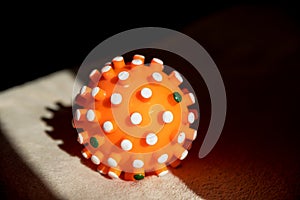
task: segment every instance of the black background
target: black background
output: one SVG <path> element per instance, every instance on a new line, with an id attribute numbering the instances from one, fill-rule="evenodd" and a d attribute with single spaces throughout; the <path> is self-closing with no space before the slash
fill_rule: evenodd
<path id="1" fill-rule="evenodd" d="M 180 31 L 194 22 L 198 20 L 230 8 L 236 6 L 244 6 L 273 7 L 280 10 L 298 23 L 298 18 L 297 7 L 289 2 L 268 4 L 262 1 L 249 3 L 240 3 L 233 1 L 226 1 L 226 3 L 221 3 L 210 1 L 205 3 L 201 2 L 197 5 L 190 3 L 173 3 L 168 6 L 164 6 L 158 3 L 152 2 L 131 3 L 103 2 L 108 4 L 101 5 L 75 4 L 62 5 L 58 4 L 30 5 L 27 3 L 24 5 L 19 4 L 11 5 L 2 17 L 2 32 L 3 36 L 2 49 L 2 58 L 0 91 L 26 82 L 62 69 L 78 67 L 91 50 L 104 40 L 117 33 L 133 28 L 150 26 L 163 27 Z"/>

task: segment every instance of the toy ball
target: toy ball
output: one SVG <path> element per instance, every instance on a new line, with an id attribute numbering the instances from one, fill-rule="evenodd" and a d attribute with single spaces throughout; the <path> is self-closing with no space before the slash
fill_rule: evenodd
<path id="1" fill-rule="evenodd" d="M 168 166 L 176 167 L 186 158 L 193 142 L 197 136 L 197 130 L 191 126 L 198 118 L 198 110 L 190 107 L 197 102 L 195 95 L 187 89 L 179 87 L 184 81 L 183 76 L 175 70 L 167 74 L 164 69 L 163 61 L 154 57 L 149 64 L 145 64 L 145 57 L 141 55 L 134 55 L 132 61 L 127 64 L 122 56 L 113 57 L 112 62 L 104 64 L 101 69 L 94 69 L 89 75 L 89 80 L 80 90 L 74 100 L 76 107 L 73 114 L 73 125 L 78 131 L 78 142 L 83 145 L 82 156 L 97 165 L 97 171 L 113 179 L 134 180 L 140 180 L 149 175 L 163 176 L 168 173 Z"/>

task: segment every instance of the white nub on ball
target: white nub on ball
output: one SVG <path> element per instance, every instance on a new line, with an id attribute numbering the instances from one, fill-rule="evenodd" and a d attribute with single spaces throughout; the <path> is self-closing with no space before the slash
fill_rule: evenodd
<path id="1" fill-rule="evenodd" d="M 98 93 L 100 90 L 100 88 L 99 87 L 95 87 L 92 89 L 92 93 L 91 93 L 94 98 Z"/>
<path id="2" fill-rule="evenodd" d="M 143 64 L 142 60 L 138 59 L 134 59 L 136 60 L 132 60 L 132 64 L 137 65 L 142 65 Z"/>
<path id="3" fill-rule="evenodd" d="M 152 90 L 149 88 L 146 87 L 142 89 L 141 92 L 141 96 L 146 99 L 149 99 L 152 95 Z"/>
<path id="4" fill-rule="evenodd" d="M 86 116 L 87 120 L 91 122 L 92 121 L 94 120 L 96 116 L 95 115 L 94 111 L 90 109 L 89 109 L 86 114 Z"/>
<path id="5" fill-rule="evenodd" d="M 116 62 L 121 61 L 123 60 L 123 57 L 122 56 L 118 56 L 114 58 L 113 57 L 113 61 L 118 61 Z"/>
<path id="6" fill-rule="evenodd" d="M 103 128 L 106 133 L 108 133 L 112 131 L 114 127 L 113 126 L 113 125 L 111 121 L 107 121 L 103 123 Z"/>
<path id="7" fill-rule="evenodd" d="M 101 70 L 102 73 L 108 72 L 112 67 L 108 65 L 109 66 L 104 66 Z"/>
<path id="8" fill-rule="evenodd" d="M 185 138 L 185 133 L 184 132 L 180 132 L 178 136 L 177 141 L 180 145 L 181 144 L 184 142 Z"/>
<path id="9" fill-rule="evenodd" d="M 144 166 L 144 162 L 141 160 L 136 159 L 136 160 L 133 161 L 132 166 L 137 169 L 142 168 Z"/>
<path id="10" fill-rule="evenodd" d="M 158 72 L 154 72 L 152 75 L 152 77 L 155 81 L 160 82 L 161 82 L 163 78 L 161 74 Z"/>
<path id="11" fill-rule="evenodd" d="M 189 112 L 188 117 L 188 121 L 190 124 L 194 123 L 195 119 L 195 114 L 193 112 Z"/>
<path id="12" fill-rule="evenodd" d="M 162 155 L 157 159 L 158 163 L 162 164 L 166 162 L 168 159 L 168 154 L 164 154 Z"/>
<path id="13" fill-rule="evenodd" d="M 123 81 L 128 79 L 129 77 L 129 72 L 125 71 L 123 71 L 119 73 L 118 76 L 119 80 L 122 80 Z"/>
<path id="14" fill-rule="evenodd" d="M 163 61 L 157 58 L 153 58 L 153 61 L 159 64 L 163 65 Z"/>
<path id="15" fill-rule="evenodd" d="M 163 122 L 166 123 L 171 123 L 173 120 L 173 115 L 171 111 L 165 111 L 162 116 Z"/>
<path id="16" fill-rule="evenodd" d="M 177 80 L 181 83 L 183 82 L 183 79 L 179 72 L 175 71 L 174 70 L 174 74 Z"/>
<path id="17" fill-rule="evenodd" d="M 156 144 L 158 140 L 158 139 L 157 135 L 153 133 L 149 133 L 146 137 L 146 142 L 148 145 L 152 145 L 151 146 Z"/>
<path id="18" fill-rule="evenodd" d="M 118 93 L 113 93 L 111 96 L 110 100 L 113 105 L 119 105 L 122 101 L 122 95 Z"/>
<path id="19" fill-rule="evenodd" d="M 133 146 L 131 141 L 127 139 L 123 139 L 125 140 L 122 140 L 121 144 L 121 148 L 125 151 L 128 151 L 132 149 L 132 145 Z"/>
<path id="20" fill-rule="evenodd" d="M 136 112 L 135 112 L 131 114 L 130 119 L 132 124 L 135 125 L 139 125 L 142 121 L 142 115 L 140 113 Z"/>

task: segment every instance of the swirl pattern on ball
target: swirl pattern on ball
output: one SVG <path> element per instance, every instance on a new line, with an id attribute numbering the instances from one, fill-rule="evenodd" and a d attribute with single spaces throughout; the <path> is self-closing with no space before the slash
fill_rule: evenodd
<path id="1" fill-rule="evenodd" d="M 107 63 L 100 69 L 93 70 L 89 75 L 90 81 L 80 89 L 75 99 L 75 103 L 79 108 L 74 112 L 73 123 L 78 133 L 78 142 L 84 146 L 82 153 L 83 157 L 91 160 L 97 166 L 97 170 L 102 174 L 105 174 L 112 178 L 120 178 L 126 180 L 140 180 L 149 175 L 153 175 L 162 176 L 168 173 L 168 166 L 175 167 L 179 165 L 181 160 L 185 159 L 191 146 L 197 135 L 197 131 L 189 126 L 198 119 L 198 111 L 189 107 L 196 102 L 195 95 L 185 88 L 182 89 L 179 87 L 184 80 L 178 71 L 174 71 L 169 74 L 165 73 L 163 61 L 155 57 L 147 66 L 145 63 L 145 57 L 141 55 L 134 55 L 131 62 L 125 63 L 124 58 L 120 56 L 115 57 L 111 62 Z"/>

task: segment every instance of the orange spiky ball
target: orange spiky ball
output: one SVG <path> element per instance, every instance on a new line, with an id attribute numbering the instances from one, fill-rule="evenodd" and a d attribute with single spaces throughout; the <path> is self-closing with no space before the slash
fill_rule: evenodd
<path id="1" fill-rule="evenodd" d="M 115 57 L 111 63 L 107 63 L 99 72 L 96 68 L 90 74 L 90 80 L 88 84 L 82 87 L 75 99 L 75 104 L 79 107 L 74 114 L 73 123 L 78 132 L 78 142 L 84 146 L 82 153 L 83 157 L 90 159 L 96 165 L 99 172 L 107 175 L 112 178 L 121 178 L 125 180 L 139 180 L 148 175 L 155 175 L 162 176 L 168 173 L 168 165 L 175 167 L 179 165 L 181 160 L 185 159 L 191 146 L 192 142 L 197 137 L 197 131 L 189 126 L 197 119 L 198 113 L 196 109 L 190 109 L 189 106 L 195 103 L 195 95 L 186 89 L 181 90 L 179 86 L 183 81 L 182 76 L 176 70 L 168 75 L 163 71 L 164 67 L 163 62 L 159 59 L 153 58 L 149 66 L 144 64 L 145 57 L 140 55 L 135 55 L 131 63 L 126 64 L 122 56 Z"/>

